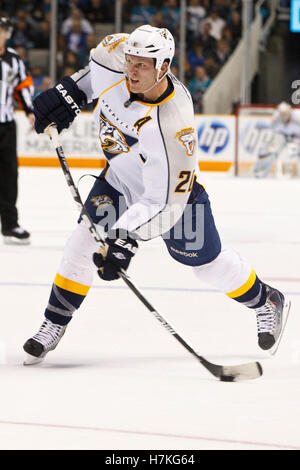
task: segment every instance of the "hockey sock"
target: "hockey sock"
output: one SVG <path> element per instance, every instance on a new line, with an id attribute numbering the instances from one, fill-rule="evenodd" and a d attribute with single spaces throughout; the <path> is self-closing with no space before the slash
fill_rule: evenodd
<path id="1" fill-rule="evenodd" d="M 244 257 L 230 247 L 223 247 L 222 251 L 215 260 L 202 266 L 198 266 L 193 268 L 195 275 L 202 281 L 210 284 L 221 291 L 227 294 L 227 296 L 250 308 L 257 308 L 263 305 L 266 300 L 266 290 L 265 285 L 257 276 L 255 272 L 248 263 Z"/>
<path id="2" fill-rule="evenodd" d="M 239 288 L 227 294 L 227 296 L 241 303 L 250 308 L 255 309 L 265 304 L 266 300 L 266 288 L 264 284 L 257 276 L 253 269 L 247 281 Z"/>
<path id="3" fill-rule="evenodd" d="M 51 292 L 48 305 L 45 311 L 45 317 L 56 324 L 65 325 L 69 323 L 72 318 L 74 311 L 78 309 L 88 293 L 90 287 L 70 280 L 58 274 L 57 274 L 54 281 Z"/>

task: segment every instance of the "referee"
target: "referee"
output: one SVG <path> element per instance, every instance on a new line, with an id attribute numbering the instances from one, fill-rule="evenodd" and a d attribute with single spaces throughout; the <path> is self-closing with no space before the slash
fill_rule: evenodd
<path id="1" fill-rule="evenodd" d="M 13 49 L 6 46 L 6 41 L 11 37 L 12 31 L 12 26 L 9 19 L 5 17 L 0 17 L 0 209 L 1 231 L 4 238 L 4 243 L 11 244 L 30 244 L 30 233 L 18 225 L 18 212 L 16 206 L 18 187 L 18 167 L 16 145 L 16 125 L 14 119 L 14 102 L 16 101 L 25 112 L 33 129 L 34 119 L 32 100 L 33 90 L 33 81 L 31 76 L 27 72 L 24 63 Z"/>

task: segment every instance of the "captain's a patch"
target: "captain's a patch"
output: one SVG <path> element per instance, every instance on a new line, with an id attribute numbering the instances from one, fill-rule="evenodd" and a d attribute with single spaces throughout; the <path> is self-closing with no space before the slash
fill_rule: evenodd
<path id="1" fill-rule="evenodd" d="M 196 139 L 195 138 L 195 130 L 192 128 L 186 128 L 177 132 L 175 136 L 182 144 L 185 148 L 187 157 L 188 156 L 192 156 L 194 152 L 195 148 Z"/>

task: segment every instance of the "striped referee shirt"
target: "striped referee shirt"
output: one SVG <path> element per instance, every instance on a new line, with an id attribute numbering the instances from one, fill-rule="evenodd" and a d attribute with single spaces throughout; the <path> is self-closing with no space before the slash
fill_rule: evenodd
<path id="1" fill-rule="evenodd" d="M 14 120 L 14 115 L 15 101 L 19 104 L 20 108 L 24 110 L 26 114 L 33 112 L 33 108 L 32 99 L 34 90 L 32 77 L 28 73 L 24 63 L 14 49 L 9 47 L 5 49 L 4 54 L 0 56 L 0 123 L 10 122 Z"/>

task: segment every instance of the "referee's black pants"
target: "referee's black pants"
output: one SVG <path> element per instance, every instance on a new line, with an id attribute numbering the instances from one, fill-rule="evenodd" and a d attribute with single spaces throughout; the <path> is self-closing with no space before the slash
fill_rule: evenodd
<path id="1" fill-rule="evenodd" d="M 16 206 L 18 187 L 18 167 L 16 147 L 16 125 L 14 121 L 0 124 L 0 207 L 1 229 L 2 233 L 15 227 L 18 226 L 18 214 Z"/>

